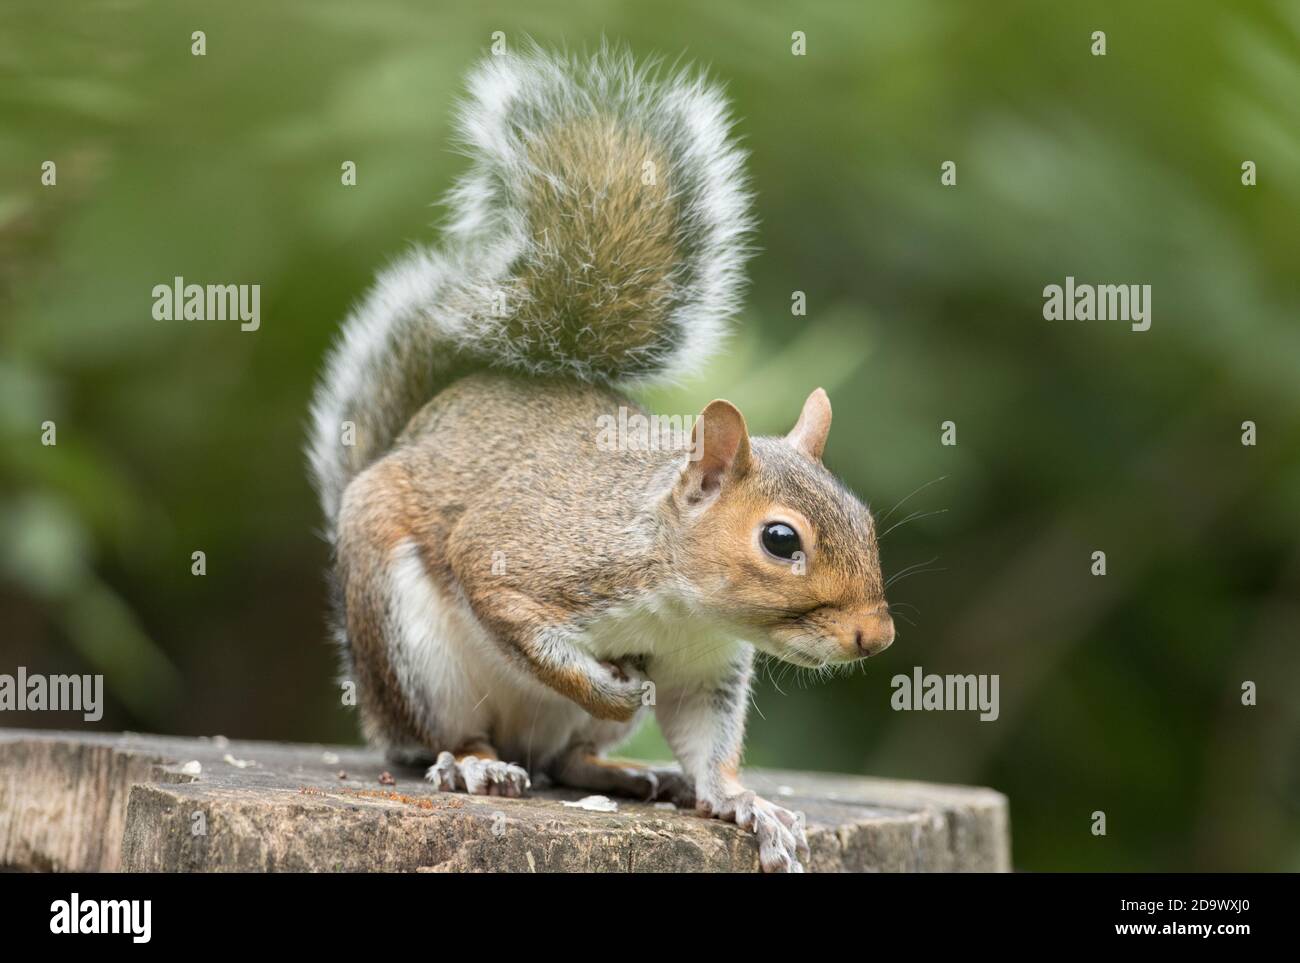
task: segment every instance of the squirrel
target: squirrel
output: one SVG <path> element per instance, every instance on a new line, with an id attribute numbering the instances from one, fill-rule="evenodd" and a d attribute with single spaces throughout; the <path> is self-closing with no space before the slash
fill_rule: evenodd
<path id="1" fill-rule="evenodd" d="M 308 456 L 333 551 L 332 595 L 346 678 L 354 681 L 363 734 L 394 761 L 428 764 L 427 776 L 440 790 L 517 797 L 538 777 L 583 790 L 673 801 L 754 832 L 763 871 L 803 871 L 810 854 L 801 817 L 744 789 L 738 774 L 755 652 L 813 669 L 875 655 L 893 642 L 872 514 L 821 462 L 832 413 L 825 391 L 815 389 L 785 437 L 751 437 L 737 407 L 715 399 L 693 420 L 689 445 L 602 444 L 598 425 L 618 413 L 645 414 L 623 391 L 695 372 L 717 348 L 738 308 L 753 222 L 743 155 L 733 140 L 731 109 L 718 88 L 699 74 L 638 64 L 624 51 L 604 47 L 588 58 L 532 50 L 488 57 L 470 73 L 457 126 L 470 166 L 450 190 L 443 248 L 413 250 L 384 271 L 346 320 L 314 396 Z M 652 711 L 680 766 L 640 766 L 604 758 Z"/>

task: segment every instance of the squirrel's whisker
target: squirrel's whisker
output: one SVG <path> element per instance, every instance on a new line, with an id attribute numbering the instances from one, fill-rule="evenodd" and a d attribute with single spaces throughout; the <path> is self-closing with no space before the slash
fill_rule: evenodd
<path id="1" fill-rule="evenodd" d="M 947 571 L 947 567 L 937 567 L 933 568 L 923 568 L 910 570 L 893 577 L 886 586 L 896 581 L 900 581 L 907 577 L 918 574 L 927 574 Z"/>
<path id="2" fill-rule="evenodd" d="M 877 524 L 882 523 L 888 519 L 901 505 L 918 493 L 935 484 L 946 479 L 949 475 L 943 475 L 923 484 L 914 490 L 897 503 L 882 516 L 878 520 Z"/>
<path id="3" fill-rule="evenodd" d="M 945 508 L 926 512 L 917 511 L 909 514 L 877 536 L 878 541 L 884 539 L 884 537 L 894 530 L 911 521 L 940 514 L 946 513 L 949 510 Z"/>

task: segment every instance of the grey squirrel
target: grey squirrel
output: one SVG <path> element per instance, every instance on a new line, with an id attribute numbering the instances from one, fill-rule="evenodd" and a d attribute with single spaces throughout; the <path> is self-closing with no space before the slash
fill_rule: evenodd
<path id="1" fill-rule="evenodd" d="M 413 251 L 384 272 L 344 325 L 314 399 L 309 459 L 333 549 L 337 632 L 367 738 L 397 760 L 432 762 L 427 777 L 443 790 L 519 797 L 536 774 L 585 790 L 673 800 L 754 831 L 765 871 L 801 871 L 809 851 L 798 816 L 745 790 L 738 777 L 755 650 L 810 668 L 877 654 L 894 641 L 871 513 L 820 461 L 832 414 L 825 392 L 815 389 L 785 437 L 750 437 L 742 414 L 728 401 L 714 400 L 696 418 L 688 446 L 600 444 L 598 425 L 621 409 L 641 412 L 621 391 L 696 371 L 719 344 L 738 303 L 752 222 L 742 156 L 731 138 L 729 108 L 718 89 L 694 74 L 660 74 L 607 47 L 585 60 L 533 50 L 487 58 L 470 76 L 458 128 L 472 164 L 450 193 L 443 249 Z M 681 769 L 610 762 L 602 754 L 628 737 L 651 707 Z"/>

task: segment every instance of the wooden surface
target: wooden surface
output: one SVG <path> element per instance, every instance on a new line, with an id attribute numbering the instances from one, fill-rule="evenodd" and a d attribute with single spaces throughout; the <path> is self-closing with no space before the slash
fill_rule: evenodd
<path id="1" fill-rule="evenodd" d="M 758 871 L 757 848 L 752 836 L 730 825 L 646 803 L 617 798 L 617 812 L 595 812 L 563 805 L 581 798 L 583 793 L 551 788 L 519 800 L 437 793 L 418 771 L 394 767 L 370 751 L 356 748 L 136 735 L 0 730 L 0 867 L 47 870 L 210 871 L 646 871 Z M 991 790 L 811 773 L 752 770 L 744 774 L 747 786 L 807 816 L 812 871 L 1004 871 L 1010 868 L 1007 800 Z"/>

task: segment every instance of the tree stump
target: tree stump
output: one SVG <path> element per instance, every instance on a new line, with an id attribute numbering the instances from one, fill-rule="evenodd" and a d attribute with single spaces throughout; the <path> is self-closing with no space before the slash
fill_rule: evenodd
<path id="1" fill-rule="evenodd" d="M 363 748 L 140 735 L 0 730 L 0 867 L 52 871 L 253 871 L 750 872 L 759 870 L 756 840 L 736 827 L 663 805 L 618 798 L 613 813 L 572 806 L 584 793 L 545 787 L 521 800 L 435 792 L 418 770 L 399 769 Z M 812 871 L 1007 871 L 1010 867 L 1007 799 L 991 790 L 808 772 L 751 770 L 744 774 L 746 785 L 782 805 L 806 814 Z"/>

